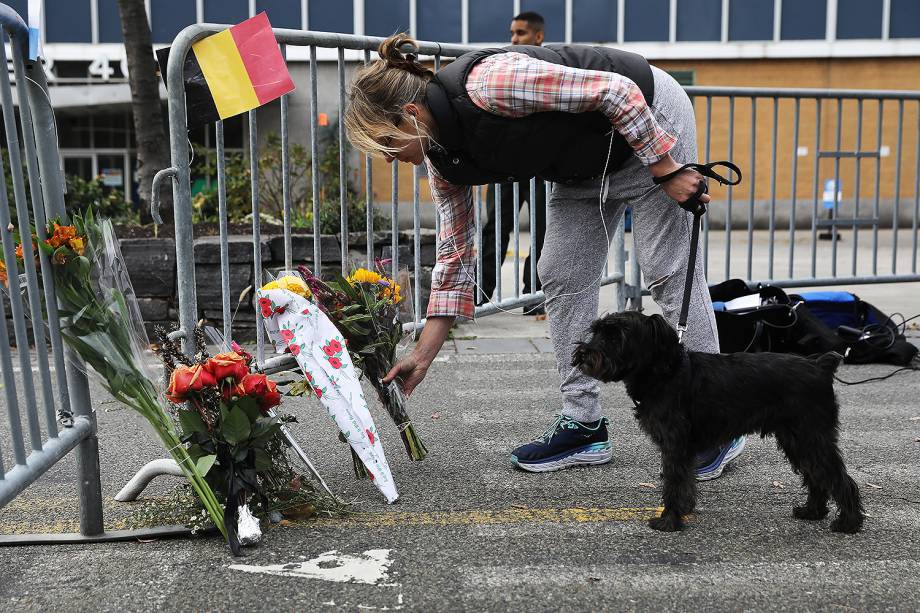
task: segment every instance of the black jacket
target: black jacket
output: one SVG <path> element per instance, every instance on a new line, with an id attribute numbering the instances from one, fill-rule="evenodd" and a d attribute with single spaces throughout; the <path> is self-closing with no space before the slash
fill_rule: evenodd
<path id="1" fill-rule="evenodd" d="M 438 72 L 427 86 L 425 101 L 438 126 L 438 142 L 426 152 L 434 166 L 447 181 L 457 185 L 477 185 L 496 182 L 526 181 L 535 176 L 550 181 L 571 184 L 598 176 L 603 172 L 612 128 L 609 118 L 597 111 L 584 113 L 542 112 L 518 118 L 501 117 L 478 108 L 468 96 L 465 86 L 468 74 L 477 62 L 490 55 L 513 51 L 553 63 L 585 69 L 618 73 L 631 79 L 640 87 L 648 104 L 652 103 L 654 96 L 654 81 L 649 63 L 639 55 L 614 49 L 584 45 L 519 46 L 485 49 L 465 54 Z M 623 165 L 634 152 L 620 134 L 615 134 L 608 167 L 608 174 Z"/>

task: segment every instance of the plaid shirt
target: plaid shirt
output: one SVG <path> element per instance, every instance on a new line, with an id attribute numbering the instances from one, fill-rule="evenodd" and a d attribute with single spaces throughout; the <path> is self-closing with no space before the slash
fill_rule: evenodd
<path id="1" fill-rule="evenodd" d="M 642 162 L 647 165 L 659 161 L 677 142 L 657 124 L 639 88 L 632 80 L 615 73 L 584 70 L 546 62 L 520 53 L 508 52 L 489 56 L 473 67 L 467 78 L 466 90 L 474 104 L 482 109 L 500 116 L 514 118 L 540 112 L 557 111 L 576 113 L 599 111 L 609 118 L 614 129 L 626 139 Z M 474 310 L 475 268 L 473 254 L 475 243 L 475 223 L 471 187 L 454 185 L 441 178 L 431 163 L 427 161 L 431 189 L 441 220 L 437 261 L 432 276 L 432 289 L 426 316 L 456 316 L 471 320 Z"/>

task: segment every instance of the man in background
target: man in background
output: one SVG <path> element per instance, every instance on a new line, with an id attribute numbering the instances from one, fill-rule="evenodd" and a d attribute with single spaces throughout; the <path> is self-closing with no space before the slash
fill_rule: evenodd
<path id="1" fill-rule="evenodd" d="M 500 251 L 502 264 L 506 256 L 515 219 L 525 201 L 535 208 L 535 227 L 530 228 L 534 243 L 534 253 L 525 259 L 523 270 L 523 294 L 539 291 L 542 287 L 539 277 L 536 278 L 536 288 L 531 288 L 531 269 L 539 259 L 545 235 L 546 215 L 546 194 L 544 181 L 537 179 L 535 193 L 531 198 L 529 181 L 520 183 L 518 201 L 514 201 L 513 183 L 501 183 L 501 226 L 499 232 L 501 240 Z M 496 285 L 496 268 L 495 264 L 496 244 L 495 185 L 489 184 L 487 192 L 488 221 L 483 228 L 482 241 L 482 295 L 476 294 L 480 305 L 489 302 Z M 512 19 L 510 30 L 512 45 L 529 45 L 540 46 L 544 39 L 544 18 L 536 12 L 528 11 L 519 14 Z M 533 315 L 543 320 L 546 316 L 544 305 L 540 304 L 524 308 L 525 315 Z M 503 297 L 510 297 L 513 293 L 513 288 L 503 288 Z M 520 248 L 529 250 L 529 244 L 524 243 Z"/>

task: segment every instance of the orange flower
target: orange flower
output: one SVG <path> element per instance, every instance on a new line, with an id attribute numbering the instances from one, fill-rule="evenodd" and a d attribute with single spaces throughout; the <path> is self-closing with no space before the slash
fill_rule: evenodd
<path id="1" fill-rule="evenodd" d="M 210 373 L 216 381 L 220 382 L 230 377 L 239 383 L 249 372 L 248 364 L 245 358 L 239 354 L 234 352 L 228 352 L 215 355 L 204 363 L 204 369 Z"/>
<path id="2" fill-rule="evenodd" d="M 45 241 L 50 246 L 56 249 L 72 239 L 77 239 L 75 226 L 62 226 L 56 223 L 55 222 L 53 233 L 51 237 Z M 80 242 L 82 245 L 82 239 L 78 239 Z M 72 244 L 72 248 L 76 249 Z"/>
<path id="3" fill-rule="evenodd" d="M 0 282 L 2 282 L 4 286 L 8 286 L 8 277 L 6 265 L 3 261 L 0 261 Z"/>
<path id="4" fill-rule="evenodd" d="M 204 369 L 201 364 L 196 364 L 190 367 L 183 365 L 178 366 L 172 373 L 170 383 L 165 396 L 172 402 L 178 404 L 186 400 L 189 394 L 197 392 L 206 387 L 211 387 L 216 385 L 216 381 L 211 373 Z"/>
<path id="5" fill-rule="evenodd" d="M 23 259 L 23 248 L 22 243 L 18 244 L 15 250 L 15 256 L 19 259 Z"/>

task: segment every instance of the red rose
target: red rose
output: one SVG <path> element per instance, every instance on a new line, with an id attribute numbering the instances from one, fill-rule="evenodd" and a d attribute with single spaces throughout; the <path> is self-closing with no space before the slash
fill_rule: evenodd
<path id="1" fill-rule="evenodd" d="M 264 412 L 271 408 L 280 404 L 281 400 L 281 395 L 277 388 L 276 383 L 263 374 L 252 373 L 245 376 L 240 383 L 239 388 L 243 395 L 256 397 L 260 408 Z"/>
<path id="2" fill-rule="evenodd" d="M 338 353 L 342 350 L 342 346 L 339 342 L 339 341 L 334 339 L 330 341 L 329 346 L 333 351 L 334 353 Z"/>
<path id="3" fill-rule="evenodd" d="M 305 308 L 302 310 L 302 314 L 305 315 L 309 315 L 310 313 L 309 309 Z"/>
<path id="4" fill-rule="evenodd" d="M 178 366 L 172 373 L 166 396 L 170 401 L 178 404 L 185 401 L 190 393 L 195 393 L 206 387 L 216 386 L 216 381 L 212 374 L 207 371 L 200 364 L 196 364 L 190 367 L 183 365 Z"/>
<path id="5" fill-rule="evenodd" d="M 249 372 L 246 358 L 238 353 L 232 352 L 227 352 L 216 355 L 208 360 L 203 366 L 206 371 L 212 375 L 215 380 L 219 382 L 231 377 L 236 382 L 241 381 Z"/>
<path id="6" fill-rule="evenodd" d="M 286 341 L 291 341 L 294 337 L 294 335 L 292 331 L 287 329 L 281 329 L 280 334 L 281 338 Z"/>
<path id="7" fill-rule="evenodd" d="M 289 349 L 292 355 L 295 356 L 299 355 L 301 348 L 298 344 L 293 344 L 289 346 Z"/>
<path id="8" fill-rule="evenodd" d="M 330 357 L 335 355 L 336 351 L 332 349 L 332 344 L 325 346 L 324 345 L 323 350 L 327 356 L 331 356 Z"/>
<path id="9" fill-rule="evenodd" d="M 321 399 L 323 394 L 321 389 L 317 388 L 314 389 L 316 390 L 314 390 L 317 397 L 317 398 Z"/>
<path id="10" fill-rule="evenodd" d="M 373 445 L 375 441 L 375 438 L 373 433 L 370 429 L 366 429 L 366 433 L 371 444 Z"/>
<path id="11" fill-rule="evenodd" d="M 312 382 L 313 378 L 311 374 L 309 372 L 305 372 L 305 377 L 308 382 Z"/>
<path id="12" fill-rule="evenodd" d="M 340 359 L 336 357 L 330 357 L 329 360 L 330 365 L 334 368 L 338 369 L 342 367 L 342 363 Z"/>
<path id="13" fill-rule="evenodd" d="M 261 309 L 262 316 L 265 318 L 271 317 L 272 313 L 272 303 L 270 299 L 266 298 L 260 298 L 258 302 Z"/>

